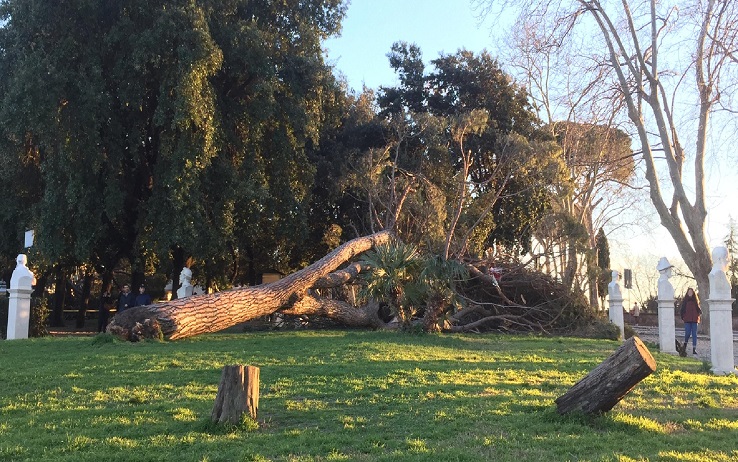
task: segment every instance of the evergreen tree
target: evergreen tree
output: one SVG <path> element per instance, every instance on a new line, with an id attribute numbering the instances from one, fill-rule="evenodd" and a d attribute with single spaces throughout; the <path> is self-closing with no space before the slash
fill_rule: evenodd
<path id="1" fill-rule="evenodd" d="M 3 173 L 3 188 L 23 183 L 17 206 L 3 215 L 3 229 L 16 235 L 20 227 L 36 228 L 40 252 L 56 265 L 92 262 L 111 269 L 121 258 L 130 261 L 135 275 L 156 264 L 164 270 L 174 256 L 178 262 L 167 270 L 178 273 L 186 258 L 192 256 L 206 277 L 227 281 L 243 277 L 243 268 L 290 267 L 299 262 L 300 244 L 305 238 L 309 198 L 315 171 L 307 153 L 319 145 L 326 111 L 332 108 L 339 86 L 322 58 L 321 41 L 337 32 L 346 7 L 340 0 L 271 1 L 221 0 L 178 2 L 167 0 L 36 2 L 29 0 L 10 0 L 2 3 L 3 26 L 0 30 L 0 123 L 3 164 L 12 167 Z"/>
<path id="2" fill-rule="evenodd" d="M 597 280 L 597 290 L 602 305 L 604 306 L 604 301 L 607 294 L 607 287 L 609 283 L 609 277 L 611 272 L 610 267 L 610 253 L 608 240 L 604 232 L 603 228 L 600 228 L 596 236 L 596 246 L 598 275 Z"/>

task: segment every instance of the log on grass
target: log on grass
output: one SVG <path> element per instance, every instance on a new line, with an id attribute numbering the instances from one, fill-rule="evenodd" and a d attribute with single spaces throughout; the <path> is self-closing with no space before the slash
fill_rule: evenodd
<path id="1" fill-rule="evenodd" d="M 251 418 L 256 420 L 259 401 L 259 368 L 254 366 L 228 365 L 223 367 L 219 386 L 211 416 L 212 421 L 219 423 L 236 424 L 240 422 L 244 412 L 248 412 Z"/>
<path id="2" fill-rule="evenodd" d="M 116 315 L 108 326 L 108 332 L 127 340 L 152 337 L 151 332 L 160 332 L 165 339 L 174 340 L 211 332 L 216 332 L 246 321 L 269 315 L 296 300 L 321 279 L 358 255 L 378 245 L 388 242 L 391 236 L 390 231 L 383 231 L 372 235 L 354 239 L 342 245 L 315 263 L 276 282 L 257 286 L 231 289 L 211 294 L 205 294 L 129 309 Z M 137 335 L 137 331 L 145 332 L 141 336 Z"/>
<path id="3" fill-rule="evenodd" d="M 619 349 L 561 396 L 555 400 L 559 415 L 575 411 L 579 411 L 588 414 L 597 414 L 609 411 L 637 384 L 656 370 L 656 363 L 653 357 L 640 339 L 634 336 L 625 341 Z"/>

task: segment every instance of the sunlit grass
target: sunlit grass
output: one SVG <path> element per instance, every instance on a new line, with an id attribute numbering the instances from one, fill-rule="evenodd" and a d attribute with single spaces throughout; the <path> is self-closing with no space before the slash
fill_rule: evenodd
<path id="1" fill-rule="evenodd" d="M 659 369 L 633 389 L 612 411 L 602 416 L 558 415 L 553 401 L 618 348 L 617 342 L 565 338 L 459 335 L 406 335 L 384 332 L 330 331 L 291 332 L 204 336 L 179 342 L 130 344 L 108 339 L 71 338 L 0 342 L 0 460 L 172 460 L 179 461 L 280 460 L 299 461 L 340 460 L 518 461 L 735 460 L 738 431 L 738 378 L 706 374 L 703 364 L 693 359 L 655 353 Z M 248 364 L 260 367 L 261 392 L 258 422 L 246 418 L 237 426 L 215 426 L 209 419 L 223 365 Z"/>

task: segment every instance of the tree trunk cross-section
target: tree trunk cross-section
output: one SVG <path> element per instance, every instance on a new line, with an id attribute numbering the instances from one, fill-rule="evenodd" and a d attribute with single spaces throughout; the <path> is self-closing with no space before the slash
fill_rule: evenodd
<path id="1" fill-rule="evenodd" d="M 564 414 L 574 411 L 580 411 L 586 414 L 597 414 L 609 411 L 637 384 L 656 370 L 656 362 L 642 341 L 637 337 L 631 337 L 614 353 L 564 394 L 555 400 L 559 414 Z"/>
<path id="2" fill-rule="evenodd" d="M 252 419 L 256 420 L 259 401 L 259 368 L 254 366 L 228 365 L 223 367 L 219 386 L 211 416 L 212 421 L 236 425 L 240 422 L 243 413 L 247 411 Z"/>
<path id="3" fill-rule="evenodd" d="M 175 340 L 211 332 L 216 332 L 240 323 L 268 315 L 296 301 L 321 279 L 358 255 L 374 247 L 388 242 L 391 236 L 390 231 L 383 231 L 372 235 L 354 239 L 342 245 L 315 263 L 276 282 L 257 286 L 232 289 L 212 294 L 206 294 L 130 309 L 115 316 L 108 326 L 108 332 L 128 340 L 135 340 L 140 337 L 149 337 L 152 330 L 160 329 L 164 339 Z M 145 324 L 143 335 L 136 335 Z"/>

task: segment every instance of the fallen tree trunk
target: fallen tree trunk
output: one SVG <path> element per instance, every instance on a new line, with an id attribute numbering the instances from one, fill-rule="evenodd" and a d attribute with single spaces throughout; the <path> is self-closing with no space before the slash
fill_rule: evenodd
<path id="1" fill-rule="evenodd" d="M 379 306 L 378 302 L 374 301 L 359 307 L 354 306 L 346 302 L 337 300 L 307 295 L 296 302 L 288 309 L 279 311 L 288 315 L 305 315 L 309 316 L 313 315 L 326 317 L 347 327 L 381 328 L 387 325 L 378 317 Z"/>
<path id="2" fill-rule="evenodd" d="M 388 242 L 391 234 L 388 230 L 352 240 L 342 245 L 315 263 L 280 280 L 273 283 L 251 287 L 236 288 L 212 294 L 206 294 L 145 306 L 132 308 L 116 315 L 109 324 L 107 331 L 127 340 L 155 337 L 159 331 L 165 339 L 174 340 L 211 332 L 216 332 L 240 323 L 271 314 L 283 307 L 300 300 L 313 285 L 351 259 L 375 246 Z"/>
<path id="3" fill-rule="evenodd" d="M 345 284 L 353 280 L 359 275 L 361 271 L 366 269 L 366 267 L 357 262 L 355 262 L 340 270 L 329 274 L 319 279 L 311 288 L 316 289 L 337 287 Z"/>
<path id="4" fill-rule="evenodd" d="M 631 337 L 613 354 L 572 387 L 566 393 L 555 400 L 559 415 L 574 411 L 580 411 L 586 414 L 597 414 L 609 411 L 637 384 L 656 370 L 656 362 L 646 347 L 638 337 Z"/>

